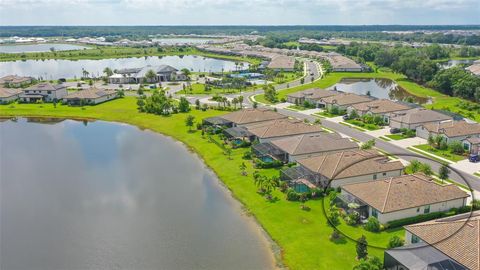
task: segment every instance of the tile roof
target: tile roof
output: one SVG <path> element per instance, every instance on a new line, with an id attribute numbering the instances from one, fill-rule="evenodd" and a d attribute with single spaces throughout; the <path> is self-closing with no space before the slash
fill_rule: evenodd
<path id="1" fill-rule="evenodd" d="M 346 138 L 342 138 L 339 134 L 335 133 L 324 133 L 326 134 L 303 135 L 285 138 L 271 141 L 272 144 L 291 155 L 296 155 L 316 153 L 343 150 L 353 150 L 358 149 L 358 145 L 354 142 Z"/>
<path id="2" fill-rule="evenodd" d="M 18 95 L 23 92 L 22 91 L 18 89 L 10 88 L 6 88 L 0 87 L 0 98 L 6 98 L 11 97 L 17 95 Z"/>
<path id="3" fill-rule="evenodd" d="M 342 189 L 353 195 L 365 203 L 383 213 L 392 212 L 451 200 L 469 197 L 469 194 L 452 184 L 441 185 L 437 183 L 430 177 L 428 177 L 423 174 L 415 174 L 413 175 L 405 175 L 386 179 L 346 185 L 342 186 Z"/>
<path id="4" fill-rule="evenodd" d="M 459 263 L 472 270 L 480 270 L 480 212 L 472 212 L 470 218 L 470 213 L 416 224 L 405 226 L 406 230 L 417 236 L 424 241 L 442 252 Z"/>
<path id="5" fill-rule="evenodd" d="M 341 93 L 336 91 L 331 90 L 327 90 L 318 88 L 312 88 L 306 90 L 292 93 L 288 95 L 288 97 L 301 98 L 305 97 L 311 99 L 319 99 L 332 96 Z"/>
<path id="6" fill-rule="evenodd" d="M 278 55 L 273 57 L 268 65 L 268 68 L 275 69 L 293 69 L 295 64 L 295 58 L 290 56 Z"/>
<path id="7" fill-rule="evenodd" d="M 245 124 L 265 121 L 288 118 L 288 117 L 278 113 L 271 110 L 265 109 L 244 109 L 237 111 L 221 116 L 220 117 L 236 124 Z"/>
<path id="8" fill-rule="evenodd" d="M 469 71 L 473 74 L 479 76 L 480 76 L 480 64 L 474 64 L 466 68 Z"/>
<path id="9" fill-rule="evenodd" d="M 298 163 L 313 172 L 318 173 L 330 179 L 340 179 L 348 177 L 365 175 L 396 170 L 402 170 L 404 167 L 400 161 L 390 161 L 387 156 L 382 155 L 374 150 L 357 150 L 355 151 L 347 151 L 334 153 L 297 160 Z"/>
<path id="10" fill-rule="evenodd" d="M 403 123 L 412 124 L 422 123 L 435 122 L 435 121 L 439 122 L 443 121 L 452 120 L 452 117 L 433 110 L 430 110 L 422 108 L 417 108 L 404 112 L 406 113 L 401 113 L 391 118 L 391 121 L 395 121 Z"/>
<path id="11" fill-rule="evenodd" d="M 318 125 L 313 125 L 307 124 L 299 120 L 287 119 L 280 119 L 272 122 L 268 124 L 250 127 L 247 128 L 251 133 L 260 138 L 270 138 L 286 136 L 291 136 L 304 134 L 311 133 L 320 133 L 325 131 Z"/>
<path id="12" fill-rule="evenodd" d="M 377 99 L 379 100 L 375 100 L 363 103 L 358 103 L 351 106 L 356 110 L 360 112 L 367 112 L 369 111 L 376 114 L 389 113 L 391 112 L 404 111 L 411 109 L 409 106 L 389 100 L 385 99 Z"/>
<path id="13" fill-rule="evenodd" d="M 447 121 L 449 122 L 435 123 L 429 123 L 422 126 L 430 132 L 444 134 L 449 137 L 466 136 L 471 135 L 475 135 L 480 134 L 480 124 L 476 123 L 468 123 L 464 121 Z"/>
<path id="14" fill-rule="evenodd" d="M 8 75 L 1 78 L 0 79 L 0 84 L 9 83 L 21 83 L 29 81 L 33 80 L 32 79 L 31 77 L 26 77 L 14 75 Z"/>
<path id="15" fill-rule="evenodd" d="M 368 102 L 372 100 L 372 98 L 365 96 L 358 95 L 351 93 L 342 93 L 340 94 L 328 97 L 322 99 L 325 103 L 330 104 L 337 104 L 341 106 L 351 105 L 359 103 Z"/>
<path id="16" fill-rule="evenodd" d="M 64 89 L 67 87 L 61 84 L 54 84 L 56 85 L 49 83 L 38 83 L 23 90 L 29 90 L 52 91 L 56 91 Z"/>
<path id="17" fill-rule="evenodd" d="M 107 90 L 94 88 L 90 88 L 90 89 L 81 90 L 74 92 L 71 93 L 64 97 L 66 99 L 94 99 L 109 95 L 116 94 L 116 90 Z"/>
<path id="18" fill-rule="evenodd" d="M 480 137 L 469 137 L 465 139 L 467 141 L 471 143 L 472 144 L 480 144 Z"/>

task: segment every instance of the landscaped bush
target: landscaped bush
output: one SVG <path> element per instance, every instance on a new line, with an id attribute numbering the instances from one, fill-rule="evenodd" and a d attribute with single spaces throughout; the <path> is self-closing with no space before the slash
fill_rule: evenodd
<path id="1" fill-rule="evenodd" d="M 388 249 L 399 247 L 403 246 L 404 244 L 404 240 L 400 238 L 401 237 L 395 235 L 391 238 L 390 239 L 387 248 L 388 246 Z"/>
<path id="2" fill-rule="evenodd" d="M 380 224 L 377 218 L 373 217 L 369 217 L 367 222 L 364 226 L 364 227 L 367 231 L 374 232 L 379 232 L 380 230 Z"/>
<path id="3" fill-rule="evenodd" d="M 348 214 L 348 215 L 345 219 L 346 224 L 351 225 L 351 226 L 359 224 L 360 220 L 360 216 L 358 212 L 354 211 L 352 213 Z"/>
<path id="4" fill-rule="evenodd" d="M 451 152 L 458 155 L 463 155 L 465 151 L 461 142 L 457 141 L 452 141 L 448 146 Z"/>
<path id="5" fill-rule="evenodd" d="M 447 213 L 441 212 L 434 212 L 432 213 L 419 215 L 417 216 L 401 219 L 388 222 L 385 226 L 385 228 L 395 228 L 400 227 L 411 224 L 423 222 L 439 218 L 447 216 Z M 455 214 L 456 211 L 452 211 L 451 213 Z"/>
<path id="6" fill-rule="evenodd" d="M 258 168 L 266 169 L 269 168 L 275 168 L 282 167 L 283 165 L 282 161 L 274 160 L 271 162 L 265 162 L 257 158 L 254 159 L 255 167 Z"/>
<path id="7" fill-rule="evenodd" d="M 288 188 L 286 192 L 286 199 L 289 201 L 298 201 L 300 197 L 300 194 L 296 192 L 296 191 L 291 188 Z"/>

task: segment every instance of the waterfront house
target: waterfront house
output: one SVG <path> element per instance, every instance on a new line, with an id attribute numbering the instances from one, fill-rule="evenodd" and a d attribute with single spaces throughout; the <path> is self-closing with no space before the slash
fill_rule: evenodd
<path id="1" fill-rule="evenodd" d="M 454 141 L 462 141 L 468 138 L 480 137 L 480 124 L 476 123 L 469 123 L 465 121 L 448 121 L 446 122 L 425 124 L 421 126 L 417 127 L 416 132 L 417 136 L 426 139 L 430 136 L 440 135 L 444 137 L 447 143 Z"/>
<path id="2" fill-rule="evenodd" d="M 0 104 L 5 104 L 16 101 L 22 92 L 21 90 L 13 88 L 5 88 L 0 86 Z"/>
<path id="3" fill-rule="evenodd" d="M 324 131 L 319 125 L 315 125 L 307 124 L 302 121 L 294 119 L 278 119 L 280 120 L 271 121 L 264 124 L 260 124 L 252 126 L 247 126 L 248 131 L 253 134 L 260 143 L 267 142 L 274 140 L 298 135 L 309 134 L 309 135 L 323 133 Z"/>
<path id="4" fill-rule="evenodd" d="M 35 80 L 31 77 L 27 77 L 14 75 L 10 75 L 0 78 L 0 85 L 2 85 L 6 87 L 15 87 L 13 88 L 23 87 L 28 85 L 32 83 Z"/>
<path id="5" fill-rule="evenodd" d="M 453 208 L 457 208 L 465 206 L 469 194 L 452 184 L 440 184 L 434 181 L 431 177 L 419 173 L 417 174 L 392 177 L 378 181 L 373 181 L 343 185 L 341 187 L 341 196 L 338 196 L 347 204 L 354 203 L 360 206 L 357 211 L 365 218 L 372 216 L 378 219 L 380 223 L 384 224 L 391 221 L 437 212 L 446 212 Z"/>
<path id="6" fill-rule="evenodd" d="M 356 104 L 372 101 L 372 98 L 368 96 L 354 94 L 352 93 L 342 93 L 340 94 L 339 94 L 320 99 L 317 103 L 320 108 L 326 107 L 327 109 L 331 109 L 332 107 L 336 107 L 340 109 L 346 110 L 349 106 Z"/>
<path id="7" fill-rule="evenodd" d="M 427 124 L 436 124 L 441 122 L 450 121 L 454 119 L 450 116 L 434 110 L 430 110 L 422 108 L 415 108 L 407 111 L 403 111 L 399 113 L 395 113 L 390 119 L 390 124 L 389 124 L 391 128 L 405 128 L 409 129 L 414 130 L 418 127 Z"/>
<path id="8" fill-rule="evenodd" d="M 449 217 L 405 226 L 405 246 L 384 251 L 384 267 L 388 270 L 406 270 L 429 269 L 478 270 L 480 270 L 480 212 L 476 211 Z"/>
<path id="9" fill-rule="evenodd" d="M 216 117 L 204 118 L 203 122 L 205 125 L 230 127 L 245 126 L 257 124 L 279 119 L 286 119 L 287 116 L 278 113 L 272 110 L 261 108 L 247 108 Z"/>
<path id="10" fill-rule="evenodd" d="M 25 89 L 23 89 L 23 93 L 19 96 L 21 102 L 35 102 L 39 101 L 48 102 L 61 101 L 67 94 L 66 86 L 62 84 L 40 83 L 29 87 Z"/>
<path id="11" fill-rule="evenodd" d="M 73 92 L 67 95 L 63 98 L 63 102 L 70 105 L 93 105 L 97 104 L 117 98 L 117 91 L 113 90 L 109 90 L 93 88 L 82 90 Z"/>
<path id="12" fill-rule="evenodd" d="M 297 92 L 287 95 L 287 102 L 300 105 L 304 104 L 305 100 L 311 104 L 315 104 L 316 106 L 316 101 L 322 98 L 333 96 L 339 93 L 340 92 L 330 90 L 326 90 L 318 88 L 312 88 L 306 90 Z"/>
<path id="13" fill-rule="evenodd" d="M 373 180 L 378 180 L 402 175 L 404 167 L 400 161 L 392 161 L 387 157 L 373 150 L 356 150 L 354 151 L 346 151 L 333 153 L 297 160 L 299 166 L 286 169 L 281 172 L 281 178 L 284 180 L 293 180 L 303 178 L 320 187 L 325 187 L 329 186 L 335 188 L 346 184 L 366 182 Z"/>
<path id="14" fill-rule="evenodd" d="M 108 78 L 109 83 L 116 84 L 139 83 L 156 83 L 166 81 L 181 81 L 187 79 L 185 75 L 172 66 L 167 65 L 151 66 L 150 65 L 140 68 L 127 68 L 123 69 L 115 70 L 113 75 Z M 147 78 L 146 74 L 152 70 L 155 74 L 155 78 Z"/>
<path id="15" fill-rule="evenodd" d="M 294 71 L 295 63 L 295 58 L 290 56 L 282 55 L 279 54 L 272 57 L 267 67 L 275 71 L 285 71 L 290 72 Z"/>
<path id="16" fill-rule="evenodd" d="M 353 104 L 346 109 L 348 113 L 355 110 L 359 116 L 367 115 L 378 116 L 384 117 L 383 118 L 386 123 L 389 123 L 391 116 L 396 113 L 405 112 L 413 108 L 401 103 L 392 101 L 387 99 L 377 99 L 369 102 Z"/>
<path id="17" fill-rule="evenodd" d="M 331 64 L 332 70 L 332 71 L 337 72 L 362 72 L 364 68 L 364 67 L 353 60 L 340 54 L 333 52 L 329 53 L 325 53 L 321 58 L 325 59 Z"/>
<path id="18" fill-rule="evenodd" d="M 321 134 L 307 135 L 302 135 L 273 140 L 269 142 L 261 143 L 252 146 L 252 150 L 256 156 L 269 156 L 285 163 L 290 162 L 294 162 L 299 159 L 306 158 L 331 153 L 349 150 L 354 150 L 358 149 L 358 145 L 354 142 L 346 138 L 341 137 L 338 133 L 319 133 Z"/>

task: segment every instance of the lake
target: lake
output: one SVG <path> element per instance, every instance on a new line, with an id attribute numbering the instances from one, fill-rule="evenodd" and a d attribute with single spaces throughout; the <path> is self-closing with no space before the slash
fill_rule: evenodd
<path id="1" fill-rule="evenodd" d="M 87 70 L 91 75 L 98 77 L 103 75 L 103 71 L 105 67 L 110 67 L 111 69 L 134 68 L 150 65 L 154 66 L 163 64 L 170 65 L 178 69 L 186 68 L 192 71 L 199 72 L 211 72 L 234 71 L 237 67 L 233 61 L 228 61 L 224 60 L 191 55 L 184 56 L 160 56 L 138 57 L 123 58 L 92 60 L 64 60 L 60 59 L 15 61 L 7 62 L 0 62 L 0 77 L 11 74 L 15 74 L 21 76 L 32 76 L 36 78 L 42 77 L 44 79 L 75 78 L 73 77 L 81 78 L 83 69 Z M 244 69 L 248 68 L 248 63 L 244 63 Z"/>
<path id="2" fill-rule="evenodd" d="M 12 45 L 0 45 L 0 53 L 11 53 L 34 52 L 50 52 L 51 48 L 54 48 L 55 51 L 60 51 L 77 50 L 88 49 L 88 47 L 78 45 L 66 44 L 41 43 L 43 44 L 34 44 Z"/>
<path id="3" fill-rule="evenodd" d="M 369 95 L 381 99 L 388 99 L 398 101 L 404 101 L 407 97 L 411 97 L 415 103 L 423 104 L 429 102 L 429 99 L 416 96 L 409 93 L 403 88 L 397 84 L 392 80 L 388 79 L 356 78 L 344 78 L 332 87 L 340 91 L 364 95 Z"/>
<path id="4" fill-rule="evenodd" d="M 444 62 L 440 62 L 438 63 L 440 67 L 440 68 L 444 69 L 454 67 L 460 65 L 468 65 L 466 66 L 473 64 L 473 63 L 475 60 L 470 59 L 467 59 L 463 60 L 449 60 Z"/>
<path id="5" fill-rule="evenodd" d="M 0 269 L 169 269 L 274 269 L 274 262 L 269 242 L 254 221 L 243 213 L 240 205 L 219 182 L 215 175 L 207 169 L 199 158 L 173 139 L 148 131 L 142 131 L 132 126 L 98 121 L 90 123 L 70 120 L 43 121 L 20 119 L 16 122 L 8 120 L 0 123 L 0 203 Z"/>

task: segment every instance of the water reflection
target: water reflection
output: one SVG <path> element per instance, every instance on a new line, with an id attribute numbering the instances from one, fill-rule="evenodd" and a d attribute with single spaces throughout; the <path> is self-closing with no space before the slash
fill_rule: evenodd
<path id="1" fill-rule="evenodd" d="M 75 50 L 88 49 L 88 47 L 78 45 L 68 44 L 61 44 L 45 43 L 43 44 L 34 44 L 12 45 L 1 45 L 0 48 L 0 53 L 11 53 L 34 52 L 47 52 L 51 51 L 52 47 L 55 51 Z"/>
<path id="2" fill-rule="evenodd" d="M 0 269 L 240 269 L 261 269 L 272 268 L 272 258 L 266 242 L 249 220 L 242 217 L 239 206 L 218 184 L 214 176 L 206 170 L 201 161 L 190 153 L 180 144 L 170 139 L 151 132 L 141 131 L 131 126 L 101 122 L 92 122 L 85 126 L 82 122 L 67 120 L 47 125 L 19 119 L 19 122 L 7 121 L 0 123 L 0 206 Z"/>
<path id="3" fill-rule="evenodd" d="M 340 91 L 364 95 L 370 95 L 370 96 L 382 99 L 388 99 L 398 101 L 407 101 L 422 104 L 430 102 L 428 98 L 419 97 L 411 94 L 392 80 L 388 79 L 379 78 L 375 79 L 367 78 L 344 78 L 338 83 L 333 86 Z"/>

